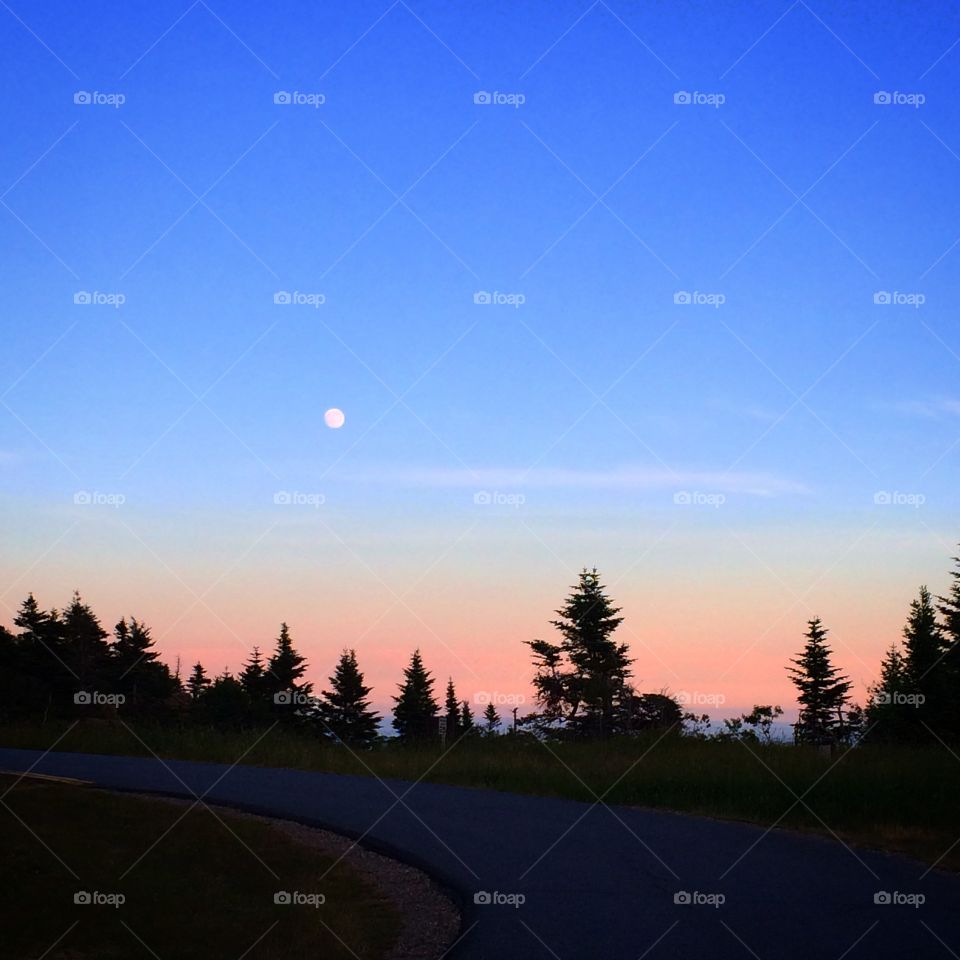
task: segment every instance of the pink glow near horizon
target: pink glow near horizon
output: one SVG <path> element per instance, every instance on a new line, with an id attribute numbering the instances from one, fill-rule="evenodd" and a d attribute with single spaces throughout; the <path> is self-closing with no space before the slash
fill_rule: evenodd
<path id="1" fill-rule="evenodd" d="M 498 695 L 506 718 L 510 703 L 521 700 L 520 715 L 530 709 L 530 657 L 523 640 L 556 637 L 549 621 L 575 576 L 552 570 L 516 580 L 496 575 L 485 578 L 454 568 L 436 573 L 404 597 L 403 590 L 374 580 L 307 585 L 304 578 L 277 579 L 256 590 L 249 574 L 228 577 L 199 600 L 172 577 L 154 583 L 143 569 L 133 568 L 105 581 L 93 570 L 88 577 L 42 576 L 5 596 L 7 623 L 23 594 L 32 588 L 43 606 L 63 606 L 76 585 L 108 630 L 123 615 L 137 615 L 151 626 L 162 658 L 172 666 L 179 655 L 184 675 L 198 658 L 211 675 L 239 669 L 255 643 L 269 654 L 282 619 L 289 623 L 296 647 L 309 659 L 308 678 L 321 690 L 342 648 L 355 647 L 377 708 L 386 713 L 412 649 L 420 647 L 441 696 L 448 676 L 453 676 L 459 695 L 481 709 L 477 694 Z M 688 709 L 718 718 L 746 711 L 755 703 L 781 703 L 789 720 L 795 713 L 794 691 L 784 668 L 801 646 L 807 618 L 819 614 L 830 630 L 836 662 L 854 683 L 854 698 L 864 703 L 867 684 L 874 682 L 884 649 L 898 637 L 916 586 L 901 571 L 870 587 L 850 572 L 835 575 L 807 599 L 792 597 L 774 580 L 761 574 L 737 583 L 715 570 L 711 579 L 694 580 L 665 573 L 652 579 L 650 572 L 617 582 L 615 574 L 604 578 L 625 619 L 617 637 L 630 645 L 637 689 L 690 694 Z"/>

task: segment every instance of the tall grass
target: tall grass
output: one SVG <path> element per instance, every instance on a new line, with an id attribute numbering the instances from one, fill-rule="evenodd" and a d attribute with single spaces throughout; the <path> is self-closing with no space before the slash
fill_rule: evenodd
<path id="1" fill-rule="evenodd" d="M 831 756 L 782 744 L 750 745 L 654 735 L 603 742 L 544 743 L 508 736 L 460 740 L 442 752 L 438 744 L 406 748 L 394 743 L 358 753 L 279 730 L 229 733 L 209 729 L 138 726 L 135 730 L 117 722 L 89 721 L 74 726 L 54 749 L 197 760 L 246 763 L 435 782 L 609 803 L 632 804 L 836 834 L 845 839 L 907 853 L 934 863 L 960 835 L 956 804 L 960 793 L 960 762 L 943 747 L 872 746 L 853 749 Z M 0 729 L 0 744 L 48 749 L 68 728 L 67 724 L 5 726 Z M 960 850 L 952 850 L 938 865 L 960 870 Z"/>

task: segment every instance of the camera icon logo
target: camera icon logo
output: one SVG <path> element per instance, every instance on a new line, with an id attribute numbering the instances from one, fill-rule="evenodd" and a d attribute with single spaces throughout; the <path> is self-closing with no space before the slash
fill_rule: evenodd
<path id="1" fill-rule="evenodd" d="M 88 305 L 93 301 L 90 293 L 86 291 L 76 291 L 73 296 L 73 301 L 75 305 Z"/>
<path id="2" fill-rule="evenodd" d="M 92 693 L 85 691 L 79 691 L 74 694 L 74 704 L 79 705 L 88 705 L 92 703 Z"/>
<path id="3" fill-rule="evenodd" d="M 491 104 L 491 96 L 489 92 L 485 91 L 476 91 L 473 96 L 473 103 L 481 105 Z"/>
<path id="4" fill-rule="evenodd" d="M 89 905 L 92 901 L 91 894 L 86 891 L 78 891 L 74 893 L 73 900 L 74 904 L 79 905 Z"/>
<path id="5" fill-rule="evenodd" d="M 674 893 L 673 900 L 674 904 L 681 905 L 688 905 L 692 903 L 692 898 L 690 893 L 686 891 L 679 891 Z"/>
<path id="6" fill-rule="evenodd" d="M 286 691 L 279 691 L 274 694 L 274 703 L 278 705 L 290 705 L 293 701 L 293 695 L 292 691 L 288 690 Z"/>
<path id="7" fill-rule="evenodd" d="M 891 103 L 891 96 L 889 92 L 885 91 L 876 91 L 873 96 L 873 103 L 879 105 L 887 105 Z"/>
<path id="8" fill-rule="evenodd" d="M 676 91 L 673 96 L 673 104 L 686 105 L 691 103 L 691 94 L 686 91 Z"/>
<path id="9" fill-rule="evenodd" d="M 890 893 L 886 891 L 879 891 L 874 894 L 873 900 L 876 905 L 888 905 L 893 901 Z"/>
<path id="10" fill-rule="evenodd" d="M 474 303 L 480 305 L 486 305 L 492 303 L 492 298 L 490 293 L 486 291 L 478 291 L 474 293 L 473 300 Z"/>
<path id="11" fill-rule="evenodd" d="M 475 505 L 489 505 L 491 502 L 491 496 L 489 492 L 485 491 L 479 491 L 474 494 L 473 501 Z"/>
<path id="12" fill-rule="evenodd" d="M 285 91 L 276 91 L 273 96 L 273 100 L 274 104 L 280 105 L 291 104 L 291 96 L 289 92 Z"/>
<path id="13" fill-rule="evenodd" d="M 291 304 L 292 300 L 291 294 L 287 291 L 276 291 L 273 296 L 273 300 L 274 304 L 283 305 Z"/>
<path id="14" fill-rule="evenodd" d="M 290 505 L 292 501 L 291 494 L 287 491 L 279 491 L 274 494 L 273 499 L 274 504 L 279 505 Z"/>
<path id="15" fill-rule="evenodd" d="M 691 294 L 687 291 L 676 291 L 673 296 L 673 302 L 677 305 L 689 305 L 692 301 Z"/>
<path id="16" fill-rule="evenodd" d="M 879 491 L 874 494 L 873 500 L 875 505 L 890 505 L 892 502 L 891 494 L 887 491 Z"/>
<path id="17" fill-rule="evenodd" d="M 87 105 L 91 103 L 91 94 L 86 91 L 77 91 L 74 93 L 73 100 L 74 104 L 81 105 Z"/>
<path id="18" fill-rule="evenodd" d="M 478 905 L 488 905 L 492 903 L 492 899 L 491 894 L 487 891 L 478 891 L 474 893 L 474 903 Z"/>
<path id="19" fill-rule="evenodd" d="M 879 305 L 889 305 L 892 301 L 891 294 L 887 291 L 876 291 L 873 296 L 873 303 Z"/>
<path id="20" fill-rule="evenodd" d="M 279 891 L 274 893 L 274 897 L 273 900 L 275 905 L 290 905 L 292 902 L 292 898 L 290 893 L 286 891 Z"/>
<path id="21" fill-rule="evenodd" d="M 693 501 L 689 491 L 679 491 L 673 494 L 673 502 L 677 505 L 689 505 Z"/>

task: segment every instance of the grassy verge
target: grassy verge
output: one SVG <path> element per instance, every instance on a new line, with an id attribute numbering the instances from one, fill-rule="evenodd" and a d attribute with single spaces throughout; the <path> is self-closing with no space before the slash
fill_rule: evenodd
<path id="1" fill-rule="evenodd" d="M 864 747 L 831 757 L 783 745 L 759 747 L 675 737 L 634 739 L 605 743 L 541 744 L 507 737 L 455 743 L 442 756 L 438 746 L 415 749 L 384 747 L 358 755 L 275 729 L 250 749 L 260 733 L 225 734 L 218 731 L 140 727 L 136 735 L 164 758 L 210 760 L 258 764 L 430 781 L 591 801 L 602 795 L 607 802 L 640 805 L 832 834 L 852 842 L 903 853 L 948 869 L 960 869 L 960 832 L 955 803 L 960 793 L 960 761 L 944 747 Z M 149 750 L 121 724 L 88 724 L 76 726 L 55 749 L 149 756 Z M 0 727 L 0 745 L 49 748 L 67 725 Z"/>
<path id="2" fill-rule="evenodd" d="M 346 865 L 299 844 L 267 822 L 170 803 L 57 782 L 1 776 L 0 789 L 7 812 L 0 812 L 0 846 L 3 850 L 3 896 L 0 900 L 0 957 L 78 960 L 150 956 L 186 958 L 243 957 L 252 958 L 382 958 L 401 927 L 392 906 Z M 319 906 L 274 903 L 276 892 L 323 894 L 325 902 Z M 91 903 L 76 903 L 77 894 L 86 894 Z"/>

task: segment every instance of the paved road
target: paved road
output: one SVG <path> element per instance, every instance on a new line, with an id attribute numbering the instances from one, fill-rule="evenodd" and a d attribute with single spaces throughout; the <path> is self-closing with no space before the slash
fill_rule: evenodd
<path id="1" fill-rule="evenodd" d="M 449 957 L 467 960 L 519 958 L 571 960 L 627 960 L 687 957 L 709 960 L 843 960 L 913 957 L 948 959 L 960 955 L 960 879 L 899 858 L 849 849 L 838 843 L 745 825 L 616 806 L 609 807 L 454 787 L 280 769 L 93 755 L 0 749 L 0 769 L 33 772 L 90 780 L 107 787 L 203 796 L 206 800 L 331 828 L 427 870 L 460 898 L 464 912 L 464 935 Z M 473 903 L 478 891 L 525 897 L 523 905 Z M 922 906 L 873 902 L 879 892 L 926 897 Z M 675 903 L 678 892 L 714 902 Z"/>

